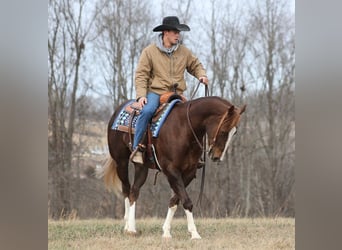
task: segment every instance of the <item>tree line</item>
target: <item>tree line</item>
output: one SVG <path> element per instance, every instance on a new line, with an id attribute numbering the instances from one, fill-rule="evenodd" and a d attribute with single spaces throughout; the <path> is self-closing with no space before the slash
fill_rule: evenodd
<path id="1" fill-rule="evenodd" d="M 57 0 L 48 2 L 48 195 L 49 217 L 54 218 L 74 216 L 84 217 L 123 217 L 123 201 L 105 190 L 101 181 L 94 178 L 94 172 L 103 162 L 106 155 L 91 153 L 90 146 L 106 144 L 106 124 L 115 108 L 126 100 L 134 98 L 134 72 L 142 49 L 155 39 L 152 28 L 160 23 L 164 15 L 177 15 L 182 22 L 189 24 L 191 31 L 183 34 L 182 41 L 200 58 L 208 72 L 210 93 L 227 99 L 238 106 L 247 104 L 247 111 L 241 121 L 239 133 L 234 139 L 223 162 L 219 164 L 207 161 L 205 189 L 201 207 L 194 209 L 203 216 L 217 217 L 230 216 L 294 216 L 294 170 L 295 148 L 294 94 L 295 86 L 295 40 L 294 17 L 288 1 L 280 0 L 246 1 L 242 4 L 219 0 L 203 1 L 207 7 L 205 16 L 196 15 L 199 1 L 160 1 L 158 5 L 161 11 L 157 13 L 151 12 L 157 3 L 145 0 L 108 0 L 86 1 Z M 142 189 L 137 212 L 137 216 L 165 216 L 171 189 L 162 175 L 158 177 L 157 184 L 153 185 L 154 174 L 151 170 L 146 184 Z M 190 196 L 196 201 L 199 190 L 201 171 L 199 169 L 196 180 L 188 188 Z M 197 84 L 196 79 L 186 76 L 188 84 L 187 97 L 192 95 Z M 202 96 L 200 90 L 194 97 Z"/>

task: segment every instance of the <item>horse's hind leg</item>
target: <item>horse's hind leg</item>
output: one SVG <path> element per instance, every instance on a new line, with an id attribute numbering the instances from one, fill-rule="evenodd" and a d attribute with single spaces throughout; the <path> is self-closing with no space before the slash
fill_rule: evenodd
<path id="1" fill-rule="evenodd" d="M 148 173 L 148 167 L 143 165 L 137 164 L 135 164 L 135 173 L 133 186 L 131 187 L 129 197 L 129 203 L 127 204 L 125 199 L 125 205 L 126 203 L 129 207 L 128 219 L 127 224 L 127 232 L 130 233 L 135 234 L 136 232 L 136 227 L 135 212 L 136 202 L 139 196 L 141 186 L 145 183 Z"/>
<path id="2" fill-rule="evenodd" d="M 122 193 L 124 197 L 125 211 L 124 217 L 125 225 L 124 230 L 127 231 L 128 231 L 128 222 L 130 205 L 129 203 L 130 185 L 128 171 L 128 158 L 127 156 L 127 160 L 123 158 L 120 158 L 120 160 L 117 160 L 118 165 L 117 169 L 117 173 L 121 181 L 122 185 Z"/>

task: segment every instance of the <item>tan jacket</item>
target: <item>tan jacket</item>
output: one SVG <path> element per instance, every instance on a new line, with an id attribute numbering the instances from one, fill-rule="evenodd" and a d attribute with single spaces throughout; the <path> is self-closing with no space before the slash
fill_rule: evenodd
<path id="1" fill-rule="evenodd" d="M 177 93 L 182 94 L 186 89 L 186 83 L 184 77 L 185 70 L 198 79 L 202 76 L 206 76 L 206 72 L 199 60 L 193 55 L 189 49 L 182 45 L 180 45 L 174 53 L 170 56 L 164 52 L 160 51 L 156 44 L 151 44 L 143 50 L 135 73 L 136 96 L 137 100 L 139 97 L 146 96 L 148 92 L 153 92 L 160 95 L 173 90 L 173 84 L 178 82 Z"/>

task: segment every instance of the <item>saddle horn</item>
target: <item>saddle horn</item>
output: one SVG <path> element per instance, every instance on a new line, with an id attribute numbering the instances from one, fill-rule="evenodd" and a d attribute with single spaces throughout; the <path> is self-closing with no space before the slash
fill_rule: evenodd
<path id="1" fill-rule="evenodd" d="M 174 83 L 173 86 L 173 90 L 176 95 L 177 93 L 177 91 L 176 91 L 179 84 L 178 83 Z"/>

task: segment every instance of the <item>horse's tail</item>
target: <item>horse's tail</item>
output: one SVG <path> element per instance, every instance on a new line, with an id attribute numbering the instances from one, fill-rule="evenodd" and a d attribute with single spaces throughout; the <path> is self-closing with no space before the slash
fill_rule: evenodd
<path id="1" fill-rule="evenodd" d="M 113 191 L 116 195 L 120 197 L 122 194 L 122 183 L 118 176 L 117 171 L 117 165 L 114 159 L 110 156 L 108 156 L 103 168 L 102 167 L 101 173 L 97 173 L 98 178 L 103 178 L 104 180 L 105 185 L 109 191 Z"/>

